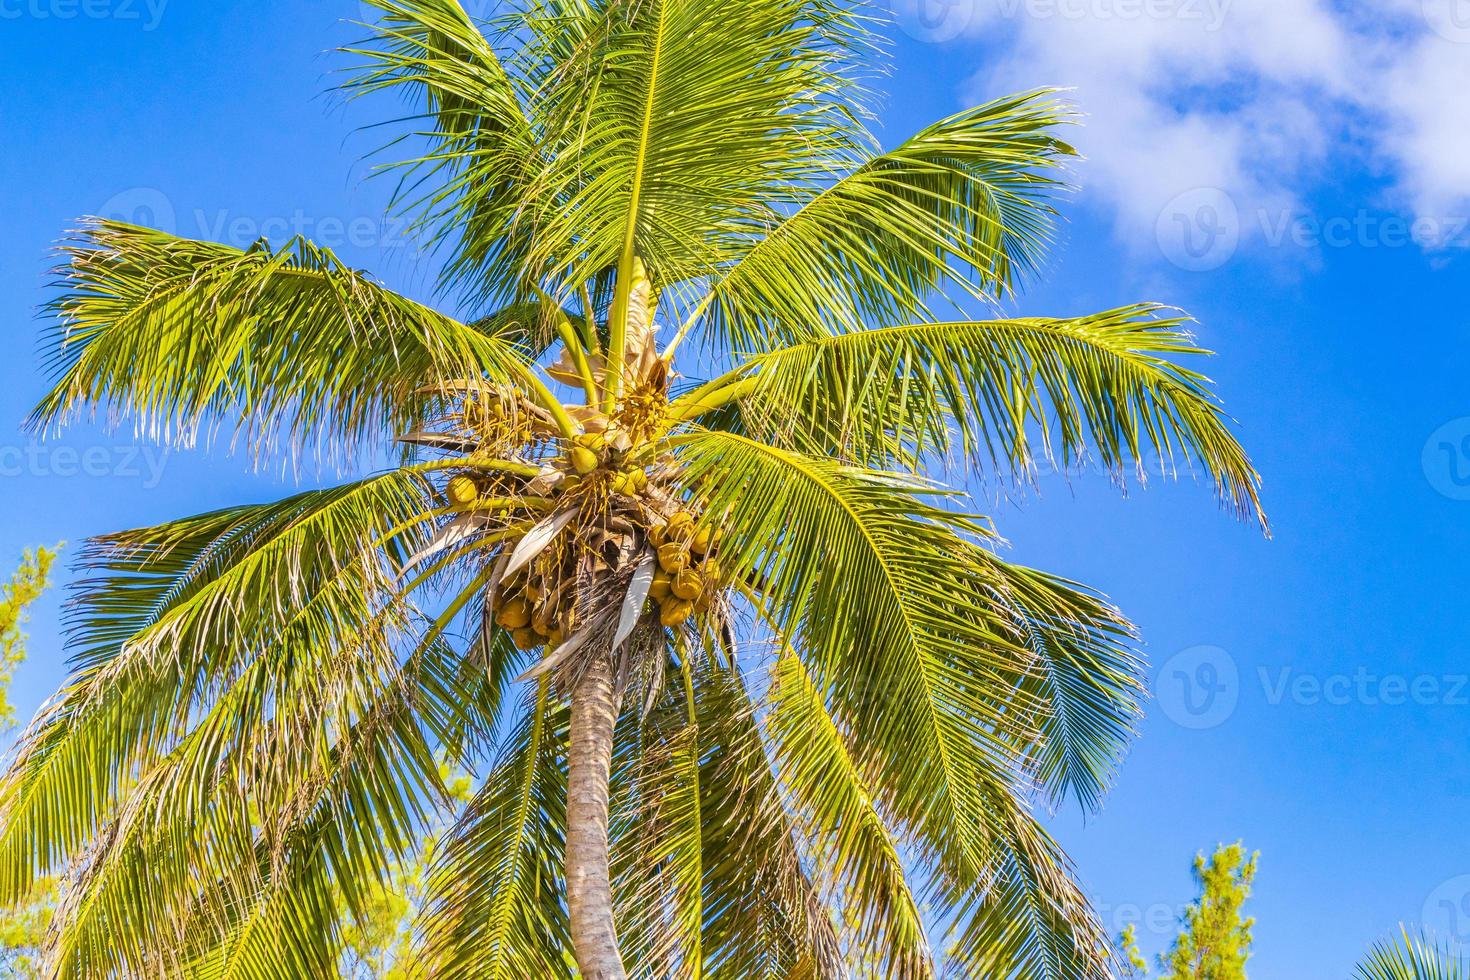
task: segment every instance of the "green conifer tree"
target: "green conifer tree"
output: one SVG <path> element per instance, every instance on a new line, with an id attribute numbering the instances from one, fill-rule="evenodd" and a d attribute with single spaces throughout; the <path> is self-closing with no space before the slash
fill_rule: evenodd
<path id="1" fill-rule="evenodd" d="M 1242 842 L 1231 845 L 1220 845 L 1207 862 L 1202 852 L 1194 860 L 1194 875 L 1200 887 L 1200 898 L 1186 909 L 1180 933 L 1169 951 L 1158 958 L 1162 973 L 1157 980 L 1246 980 L 1245 963 L 1249 957 L 1254 919 L 1242 917 L 1243 907 L 1251 892 L 1259 855 L 1253 852 L 1247 859 Z M 1140 980 L 1149 976 L 1148 964 L 1138 947 L 1136 927 L 1130 924 L 1117 939 L 1118 953 L 1125 979 Z"/>
<path id="2" fill-rule="evenodd" d="M 1243 907 L 1250 894 L 1257 868 L 1258 852 L 1247 857 L 1242 844 L 1238 843 L 1219 847 L 1207 863 L 1202 853 L 1195 858 L 1194 872 L 1201 889 L 1201 897 L 1186 910 L 1183 927 L 1170 952 L 1161 958 L 1162 980 L 1245 980 L 1245 963 L 1249 957 L 1254 920 L 1243 916 Z"/>
<path id="3" fill-rule="evenodd" d="M 50 572 L 56 557 L 56 550 L 43 548 L 25 553 L 20 566 L 7 584 L 0 588 L 0 736 L 7 734 L 16 724 L 15 708 L 8 697 L 15 670 L 26 658 L 24 625 L 29 607 L 44 593 L 50 582 Z M 0 913 L 0 980 L 31 980 L 42 976 L 37 954 L 53 914 L 57 895 L 57 883 L 53 877 L 40 880 L 24 905 Z"/>

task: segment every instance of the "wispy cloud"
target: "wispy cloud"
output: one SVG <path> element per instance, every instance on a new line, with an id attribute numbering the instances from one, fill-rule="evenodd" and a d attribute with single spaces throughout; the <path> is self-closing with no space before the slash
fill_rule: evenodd
<path id="1" fill-rule="evenodd" d="M 1188 245 L 1169 237 L 1220 217 L 1221 207 L 1261 220 L 1239 219 L 1230 230 L 1244 245 L 1270 237 L 1269 216 L 1299 213 L 1320 188 L 1366 177 L 1376 197 L 1360 205 L 1442 222 L 1470 208 L 1470 0 L 1122 0 L 894 0 L 900 24 L 917 38 L 960 45 L 983 38 L 987 50 L 1005 52 L 974 75 L 966 95 L 974 100 L 1041 84 L 1069 87 L 1087 120 L 1073 138 L 1087 158 L 1081 172 L 1090 200 L 1112 211 L 1124 241 L 1173 249 Z"/>

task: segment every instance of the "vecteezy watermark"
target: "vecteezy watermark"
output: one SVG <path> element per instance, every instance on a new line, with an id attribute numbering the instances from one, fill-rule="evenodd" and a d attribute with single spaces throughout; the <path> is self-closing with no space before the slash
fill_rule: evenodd
<path id="1" fill-rule="evenodd" d="M 0 0 L 0 21 L 33 20 L 73 21 L 78 20 L 109 20 L 138 23 L 145 32 L 155 31 L 161 23 L 170 0 Z"/>
<path id="2" fill-rule="evenodd" d="M 1206 31 L 1218 31 L 1225 23 L 1233 0 L 888 0 L 893 19 L 905 33 L 917 40 L 928 43 L 941 43 L 958 37 L 986 21 L 1051 20 L 1106 22 L 1172 21 L 1198 23 Z"/>
<path id="3" fill-rule="evenodd" d="M 1434 431 L 1425 442 L 1421 456 L 1421 463 L 1424 474 L 1431 487 L 1446 498 L 1459 501 L 1470 501 L 1470 417 L 1462 417 L 1447 422 Z"/>
<path id="4" fill-rule="evenodd" d="M 1435 33 L 1452 42 L 1462 44 L 1470 44 L 1470 0 L 1422 0 L 1422 8 L 1425 19 Z"/>
<path id="5" fill-rule="evenodd" d="M 1324 216 L 1284 211 L 1258 210 L 1256 217 L 1263 238 L 1268 247 L 1325 248 L 1394 248 L 1416 247 L 1433 250 L 1470 247 L 1470 216 L 1445 216 L 1423 215 L 1412 217 L 1372 212 L 1365 209 L 1349 214 Z"/>
<path id="6" fill-rule="evenodd" d="M 1362 665 L 1352 670 L 1326 673 L 1302 671 L 1290 666 L 1258 666 L 1249 678 L 1243 677 L 1234 658 L 1224 648 L 1197 645 L 1170 658 L 1157 672 L 1153 693 L 1165 716 L 1180 726 L 1192 730 L 1215 729 L 1229 720 L 1246 697 L 1269 707 L 1292 705 L 1306 708 L 1350 706 L 1381 707 L 1418 706 L 1470 707 L 1470 673 L 1426 673 L 1408 674 L 1378 671 Z"/>
<path id="7" fill-rule="evenodd" d="M 1401 705 L 1470 707 L 1470 674 L 1420 674 L 1379 673 L 1362 666 L 1351 672 L 1339 672 L 1323 675 L 1296 671 L 1290 667 L 1268 668 L 1260 667 L 1257 673 L 1266 703 L 1273 706 L 1288 703 L 1304 706 L 1343 706 L 1352 705 L 1397 707 Z"/>
<path id="8" fill-rule="evenodd" d="M 1134 938 L 1147 937 L 1152 941 L 1177 935 L 1181 924 L 1186 918 L 1188 906 L 1184 904 L 1173 904 L 1158 902 L 1144 904 L 1123 902 L 1119 903 L 1094 903 L 1093 907 L 1105 933 L 1111 937 L 1118 937 L 1130 928 L 1134 930 Z"/>
<path id="9" fill-rule="evenodd" d="M 197 209 L 181 212 L 166 194 L 155 188 L 139 187 L 123 191 L 104 202 L 95 213 L 98 217 L 157 229 L 169 234 L 218 242 L 244 249 L 263 239 L 277 245 L 298 235 L 324 248 L 396 249 L 410 245 L 409 220 L 399 217 L 312 215 L 299 208 L 288 215 L 261 217 L 235 214 L 225 209 L 211 211 Z"/>
<path id="10" fill-rule="evenodd" d="M 1239 670 L 1234 658 L 1223 648 L 1212 646 L 1195 646 L 1178 653 L 1163 664 L 1155 678 L 1154 697 L 1167 717 L 1182 727 L 1197 730 L 1214 728 L 1225 722 L 1234 712 L 1240 696 Z"/>
<path id="11" fill-rule="evenodd" d="M 1199 188 L 1177 195 L 1162 210 L 1156 222 L 1156 239 L 1164 257 L 1180 269 L 1198 272 L 1212 271 L 1221 267 L 1235 255 L 1240 243 L 1241 231 L 1240 212 L 1232 197 L 1219 188 Z"/>
<path id="12" fill-rule="evenodd" d="M 1425 900 L 1422 908 L 1421 923 L 1441 941 L 1447 941 L 1460 952 L 1470 949 L 1470 873 L 1447 880 L 1434 889 Z"/>
<path id="13" fill-rule="evenodd" d="M 149 445 L 139 446 L 96 446 L 80 447 L 32 442 L 24 445 L 0 445 L 0 478 L 110 479 L 136 481 L 146 490 L 155 489 L 161 483 L 170 454 L 167 449 Z"/>
<path id="14" fill-rule="evenodd" d="M 1145 903 L 1115 903 L 1097 902 L 1093 906 L 1106 933 L 1110 936 L 1117 936 L 1131 926 L 1141 935 L 1157 937 L 1167 937 L 1177 934 L 1180 923 L 1185 917 L 1188 906 L 1184 904 L 1173 904 L 1161 902 Z"/>
<path id="15" fill-rule="evenodd" d="M 1385 249 L 1415 247 L 1431 251 L 1470 248 L 1470 215 L 1418 215 L 1412 217 L 1360 209 L 1345 214 L 1321 215 L 1301 210 L 1260 208 L 1245 213 L 1230 194 L 1216 187 L 1191 189 L 1171 199 L 1159 213 L 1155 227 L 1156 241 L 1162 255 L 1172 264 L 1185 271 L 1204 272 L 1219 269 L 1232 259 L 1247 239 L 1266 248 L 1310 250 L 1354 248 Z"/>

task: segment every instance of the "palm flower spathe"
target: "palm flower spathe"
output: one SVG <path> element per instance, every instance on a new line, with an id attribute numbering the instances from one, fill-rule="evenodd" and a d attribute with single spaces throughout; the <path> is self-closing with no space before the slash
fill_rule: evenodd
<path id="1" fill-rule="evenodd" d="M 483 25 L 452 0 L 371 0 L 382 12 L 349 89 L 407 95 L 420 113 L 399 202 L 446 255 L 442 287 L 476 315 L 458 319 L 399 295 L 305 240 L 241 250 L 106 221 L 87 225 L 65 252 L 53 359 L 58 380 L 33 417 L 39 430 L 97 411 L 178 443 L 228 427 L 258 452 L 314 450 L 359 459 L 391 439 L 405 450 L 401 465 L 360 481 L 97 539 L 88 549 L 70 620 L 75 674 L 22 739 L 0 792 L 0 896 L 13 900 L 40 874 L 70 873 L 48 955 L 59 977 L 334 977 L 348 917 L 445 808 L 444 761 L 479 772 L 479 790 L 439 846 L 411 969 L 433 977 L 933 977 L 1106 977 L 1109 946 L 1058 849 L 1030 812 L 1037 800 L 1097 806 L 1131 734 L 1142 687 L 1131 627 L 1093 592 L 1000 558 L 989 525 L 925 472 L 943 458 L 1023 476 L 1043 454 L 1066 465 L 1090 454 L 1117 472 L 1155 460 L 1194 462 L 1242 514 L 1257 514 L 1256 477 L 1201 376 L 1178 362 L 1199 352 L 1169 312 L 1144 305 L 1073 319 L 934 320 L 932 306 L 990 303 L 1044 253 L 1064 144 L 1053 133 L 1066 114 L 1043 93 L 1009 98 L 945 119 L 885 153 L 871 145 L 855 93 L 876 50 L 864 15 L 829 0 L 540 0 Z"/>

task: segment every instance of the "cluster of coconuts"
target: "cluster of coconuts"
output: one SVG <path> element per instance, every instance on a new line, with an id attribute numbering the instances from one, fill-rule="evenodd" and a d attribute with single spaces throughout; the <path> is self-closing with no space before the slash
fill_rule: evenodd
<path id="1" fill-rule="evenodd" d="M 648 594 L 658 604 L 661 625 L 672 628 L 683 624 L 696 612 L 707 606 L 717 592 L 723 573 L 715 554 L 718 545 L 718 534 L 708 527 L 696 527 L 694 514 L 680 510 L 662 524 L 655 525 L 648 530 L 649 543 L 657 549 L 657 568 Z"/>
<path id="2" fill-rule="evenodd" d="M 562 485 L 562 489 L 570 489 L 576 486 L 581 478 L 589 476 L 599 470 L 609 449 L 616 450 L 620 447 L 603 432 L 590 432 L 575 436 L 571 441 L 567 456 L 570 466 L 569 478 Z M 649 485 L 649 478 L 646 470 L 639 466 L 623 471 L 613 471 L 610 487 L 614 493 L 630 497 L 637 496 L 646 491 Z"/>
<path id="3" fill-rule="evenodd" d="M 657 562 L 649 593 L 663 626 L 674 629 L 709 607 L 720 587 L 723 574 L 717 555 L 720 535 L 711 528 L 698 526 L 695 514 L 681 510 L 651 526 L 646 531 L 648 543 L 656 550 Z M 492 611 L 496 623 L 510 634 L 517 648 L 528 651 L 543 646 L 554 648 L 564 642 L 575 626 L 575 597 L 568 576 L 560 575 L 562 554 L 549 553 L 500 586 Z M 567 446 L 565 475 L 552 493 L 570 491 L 602 468 L 608 457 L 618 457 L 620 447 L 601 432 L 577 434 Z M 448 480 L 444 492 L 449 505 L 458 510 L 469 510 L 484 502 L 485 488 L 477 477 L 459 473 Z M 609 471 L 611 492 L 624 497 L 639 497 L 649 489 L 649 474 L 642 467 Z"/>
<path id="4" fill-rule="evenodd" d="M 554 567 L 521 573 L 503 584 L 495 603 L 494 614 L 496 623 L 511 634 L 512 640 L 519 649 L 528 651 L 544 645 L 553 648 L 563 644 L 575 624 L 575 608 L 566 591 L 554 585 L 558 578 Z"/>

